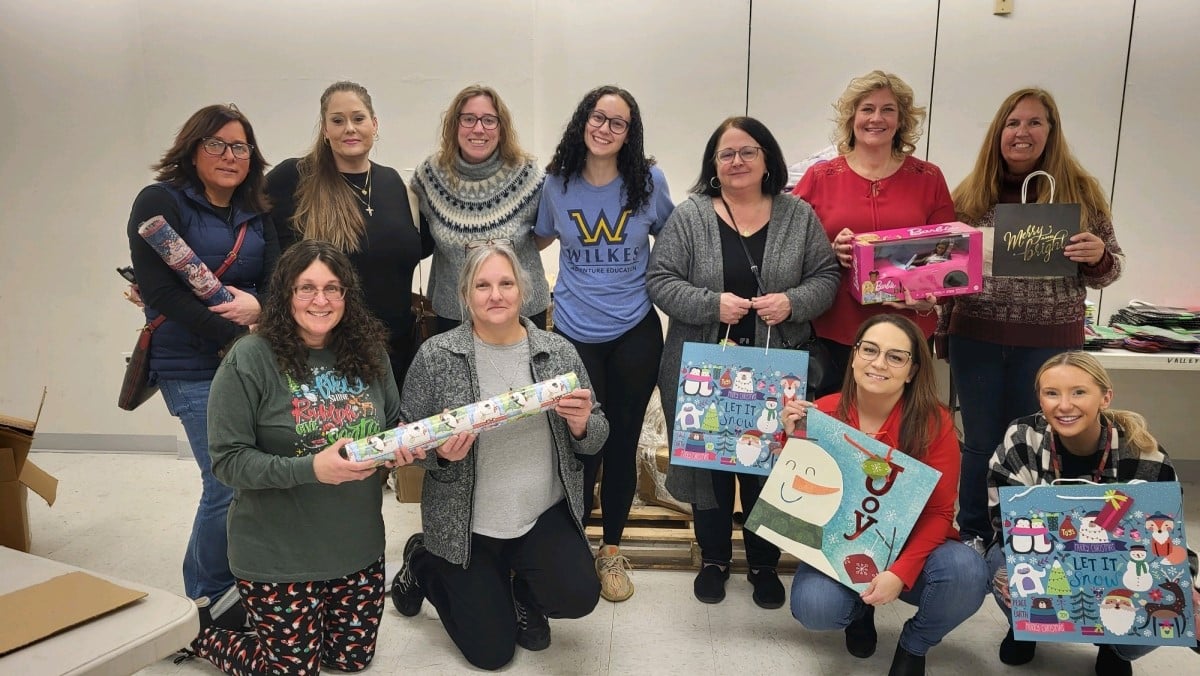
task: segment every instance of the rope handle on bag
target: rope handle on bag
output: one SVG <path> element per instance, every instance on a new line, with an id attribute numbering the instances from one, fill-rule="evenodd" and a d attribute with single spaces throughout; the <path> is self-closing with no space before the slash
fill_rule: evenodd
<path id="1" fill-rule="evenodd" d="M 1053 203 L 1056 186 L 1055 178 L 1050 174 L 1042 170 L 1038 170 L 1031 173 L 1023 180 L 1021 191 L 1021 203 L 1024 204 L 1027 202 L 1027 188 L 1030 180 L 1037 176 L 1043 176 L 1049 181 L 1050 187 L 1050 195 L 1047 203 Z"/>

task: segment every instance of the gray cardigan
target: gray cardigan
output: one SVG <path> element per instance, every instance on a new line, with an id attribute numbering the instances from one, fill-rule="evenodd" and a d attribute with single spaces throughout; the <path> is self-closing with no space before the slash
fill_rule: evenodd
<path id="1" fill-rule="evenodd" d="M 725 287 L 719 221 L 709 196 L 694 193 L 675 209 L 655 243 L 648 265 L 647 286 L 651 301 L 670 317 L 658 379 L 662 407 L 668 420 L 674 419 L 683 342 L 717 343 L 721 335 L 720 295 Z M 781 332 L 795 345 L 811 337 L 810 321 L 831 307 L 840 279 L 840 270 L 821 223 L 810 205 L 794 196 L 781 194 L 774 197 L 761 273 L 767 293 L 784 292 L 791 301 L 792 314 L 787 321 L 771 328 L 770 346 L 781 345 Z M 707 509 L 716 506 L 709 470 L 670 465 L 665 486 L 676 499 Z M 768 331 L 764 322 L 757 322 L 755 345 L 765 345 Z"/>
<path id="2" fill-rule="evenodd" d="M 402 419 L 407 421 L 419 420 L 481 399 L 476 368 L 472 326 L 469 320 L 457 328 L 430 338 L 421 346 L 408 372 L 401 401 Z M 432 451 L 421 464 L 426 468 L 421 503 L 425 547 L 431 552 L 465 568 L 469 562 L 476 466 L 475 460 L 476 444 L 463 460 L 452 462 L 440 459 Z M 586 537 L 582 524 L 583 498 L 583 466 L 576 453 L 590 455 L 598 452 L 608 436 L 608 422 L 593 395 L 593 408 L 583 440 L 573 438 L 564 419 L 552 411 L 547 414 L 558 460 L 557 471 L 581 537 Z M 578 375 L 580 387 L 590 389 L 591 385 L 585 367 L 571 343 L 559 335 L 540 330 L 527 319 L 522 318 L 528 337 L 532 373 L 535 383 L 573 371 Z"/>

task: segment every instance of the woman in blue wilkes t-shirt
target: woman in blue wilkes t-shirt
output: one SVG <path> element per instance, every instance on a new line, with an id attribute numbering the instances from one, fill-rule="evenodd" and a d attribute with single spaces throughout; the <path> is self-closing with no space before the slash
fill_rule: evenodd
<path id="1" fill-rule="evenodd" d="M 587 93 L 570 119 L 548 167 L 534 232 L 542 248 L 557 238 L 560 243 L 560 268 L 554 292 L 554 330 L 573 342 L 586 367 L 596 395 L 610 420 L 610 437 L 597 455 L 579 457 L 585 466 L 584 515 L 591 511 L 597 474 L 602 463 L 605 468 L 600 498 L 603 515 L 603 537 L 596 564 L 604 598 L 622 602 L 634 593 L 619 546 L 635 490 L 637 445 L 645 413 L 655 382 L 663 345 L 662 326 L 646 292 L 645 275 L 651 236 L 659 233 L 673 208 L 665 176 L 644 153 L 642 120 L 637 103 L 629 92 L 614 86 L 602 86 Z"/>

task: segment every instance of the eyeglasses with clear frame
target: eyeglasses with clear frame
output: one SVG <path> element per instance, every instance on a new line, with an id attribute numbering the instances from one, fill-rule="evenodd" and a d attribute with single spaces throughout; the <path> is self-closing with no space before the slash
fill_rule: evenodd
<path id="1" fill-rule="evenodd" d="M 716 159 L 722 164 L 731 164 L 735 156 L 739 156 L 743 163 L 748 163 L 753 161 L 758 158 L 760 153 L 764 149 L 758 146 L 745 146 L 739 149 L 728 148 L 720 150 L 716 155 Z"/>
<path id="2" fill-rule="evenodd" d="M 469 129 L 473 128 L 478 124 L 482 124 L 484 130 L 494 130 L 498 127 L 500 120 L 498 116 L 487 114 L 481 116 L 470 113 L 460 113 L 458 116 L 459 125 L 464 128 Z"/>
<path id="3" fill-rule="evenodd" d="M 207 137 L 201 140 L 200 147 L 206 154 L 217 157 L 223 156 L 227 147 L 231 150 L 234 158 L 241 160 L 249 159 L 255 146 L 246 143 L 236 142 L 231 143 L 215 137 Z"/>
<path id="4" fill-rule="evenodd" d="M 891 368 L 903 368 L 911 362 L 912 358 L 912 353 L 908 351 L 895 349 L 890 349 L 885 352 L 875 343 L 868 341 L 860 341 L 855 346 L 856 353 L 859 357 L 868 362 L 874 362 L 882 353 L 887 366 Z"/>
<path id="5" fill-rule="evenodd" d="M 343 300 L 347 291 L 346 287 L 336 284 L 329 284 L 322 288 L 316 286 L 311 284 L 303 284 L 293 288 L 296 299 L 303 301 L 311 301 L 315 299 L 318 293 L 322 294 L 328 301 L 339 301 Z"/>
<path id="6" fill-rule="evenodd" d="M 465 245 L 465 249 L 468 251 L 483 247 L 489 247 L 499 245 L 506 246 L 513 249 L 514 244 L 513 240 L 506 238 L 497 238 L 495 239 L 483 239 L 470 241 Z"/>
<path id="7" fill-rule="evenodd" d="M 627 132 L 630 124 L 627 120 L 617 117 L 609 117 L 599 110 L 592 110 L 589 114 L 587 119 L 590 126 L 597 128 L 601 128 L 607 123 L 610 132 L 616 135 L 622 135 Z"/>

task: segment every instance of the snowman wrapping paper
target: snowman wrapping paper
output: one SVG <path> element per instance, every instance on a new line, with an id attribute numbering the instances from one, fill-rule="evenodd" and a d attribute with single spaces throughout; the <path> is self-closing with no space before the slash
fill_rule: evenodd
<path id="1" fill-rule="evenodd" d="M 788 437 L 774 468 L 770 474 L 744 527 L 857 592 L 865 590 L 869 582 L 893 563 L 901 551 L 917 518 L 941 476 L 940 472 L 813 408 L 807 412 L 806 438 Z"/>
<path id="2" fill-rule="evenodd" d="M 808 352 L 798 350 L 753 348 L 688 342 L 684 344 L 679 375 L 680 380 L 671 440 L 670 463 L 679 465 L 763 475 L 769 474 L 780 452 L 784 438 L 780 416 L 783 406 L 791 400 L 805 398 Z"/>
<path id="3" fill-rule="evenodd" d="M 1012 604 L 1014 635 L 1018 640 L 1159 645 L 1195 645 L 1196 637 L 1184 528 L 1181 489 L 1178 482 L 1136 482 L 1125 484 L 1096 484 L 1088 483 L 999 488 L 1003 543 Z"/>

